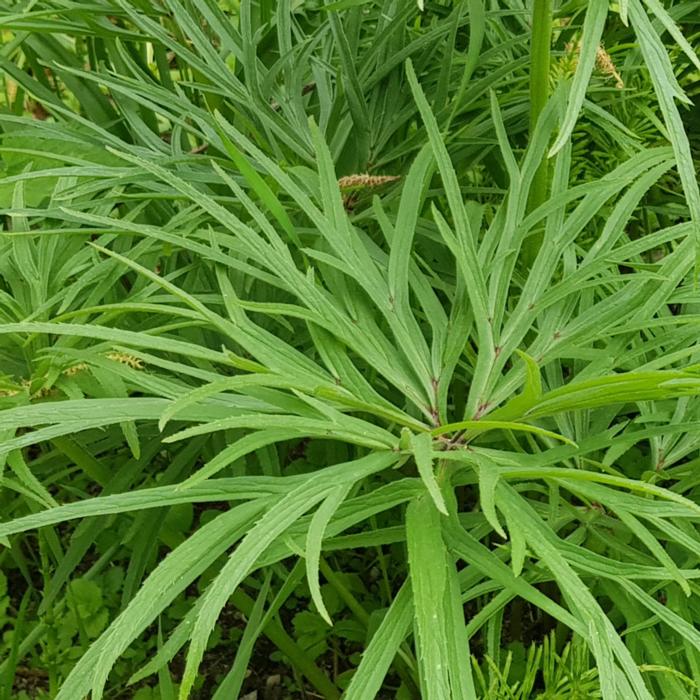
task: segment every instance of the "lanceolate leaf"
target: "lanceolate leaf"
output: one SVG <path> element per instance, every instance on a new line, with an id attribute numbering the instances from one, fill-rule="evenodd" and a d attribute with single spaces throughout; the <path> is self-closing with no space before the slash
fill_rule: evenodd
<path id="1" fill-rule="evenodd" d="M 446 515 L 447 511 L 442 494 L 434 473 L 432 445 L 432 439 L 430 434 L 426 433 L 418 433 L 420 434 L 410 436 L 411 449 L 413 453 L 418 471 L 437 510 Z"/>
<path id="2" fill-rule="evenodd" d="M 566 112 L 558 135 L 548 154 L 552 156 L 561 150 L 570 137 L 578 118 L 581 107 L 583 103 L 590 78 L 595 64 L 598 48 L 600 44 L 604 25 L 608 12 L 608 0 L 595 0 L 588 4 L 581 38 L 579 59 L 570 90 Z"/>
<path id="3" fill-rule="evenodd" d="M 346 693 L 347 700 L 359 700 L 370 697 L 376 697 L 382 685 L 385 676 L 402 642 L 409 633 L 414 614 L 411 586 L 407 580 L 403 585 L 395 597 L 368 645 L 357 670 L 353 676 Z"/>
<path id="4" fill-rule="evenodd" d="M 322 617 L 332 626 L 332 621 L 323 601 L 319 581 L 319 562 L 325 530 L 329 521 L 347 495 L 352 485 L 351 483 L 340 485 L 331 491 L 314 515 L 309 526 L 306 543 L 306 572 L 312 599 Z"/>
<path id="5" fill-rule="evenodd" d="M 339 465 L 325 469 L 321 475 L 308 479 L 299 487 L 289 492 L 274 508 L 270 509 L 246 535 L 217 576 L 212 586 L 205 593 L 201 611 L 194 625 L 179 697 L 183 700 L 189 696 L 211 632 L 226 601 L 240 584 L 266 549 L 309 509 L 330 495 L 334 487 L 339 483 L 351 484 L 391 465 L 395 458 L 392 454 L 373 454 L 354 463 Z"/>
<path id="6" fill-rule="evenodd" d="M 62 686 L 57 698 L 63 700 L 87 696 L 90 692 L 96 698 L 101 698 L 107 674 L 118 657 L 128 646 L 157 616 L 168 604 L 209 566 L 247 529 L 265 506 L 265 500 L 252 502 L 231 510 L 202 528 L 185 542 L 169 557 L 165 559 L 147 580 L 125 610 L 80 659 Z"/>
<path id="7" fill-rule="evenodd" d="M 631 21 L 640 38 L 639 44 L 652 80 L 663 115 L 669 139 L 673 148 L 679 175 L 681 180 L 693 224 L 696 253 L 696 269 L 700 255 L 700 190 L 695 173 L 690 146 L 675 99 L 688 100 L 675 79 L 670 59 L 639 0 L 630 0 L 629 9 Z M 668 15 L 655 3 L 649 3 L 659 16 L 668 20 Z M 697 66 L 698 59 L 691 51 Z"/>
<path id="8" fill-rule="evenodd" d="M 415 621 L 422 692 L 423 697 L 433 700 L 450 697 L 450 688 L 447 645 L 443 601 L 448 584 L 446 552 L 441 532 L 440 516 L 433 503 L 427 496 L 420 496 L 408 505 L 406 520 L 409 568 L 415 608 Z"/>
<path id="9" fill-rule="evenodd" d="M 506 535 L 499 521 L 495 504 L 496 487 L 499 479 L 498 465 L 484 458 L 480 458 L 478 470 L 480 503 L 484 515 L 490 524 L 499 535 L 505 539 Z"/>

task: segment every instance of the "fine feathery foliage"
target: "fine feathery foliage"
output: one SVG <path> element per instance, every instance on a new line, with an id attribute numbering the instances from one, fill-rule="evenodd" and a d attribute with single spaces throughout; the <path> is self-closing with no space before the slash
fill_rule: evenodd
<path id="1" fill-rule="evenodd" d="M 700 6 L 696 1 L 484 2 L 225 0 L 21 0 L 0 8 L 2 71 L 0 292 L 1 566 L 10 583 L 0 698 L 18 697 L 17 675 L 35 658 L 46 673 L 46 698 L 130 697 L 153 688 L 153 698 L 238 697 L 246 686 L 246 671 L 272 650 L 295 677 L 297 698 L 308 688 L 323 698 L 601 698 L 605 700 L 700 697 L 700 478 L 700 350 L 698 343 L 700 216 L 696 98 L 700 81 Z M 223 668 L 208 669 L 225 628 L 221 614 L 238 610 L 237 633 L 225 647 Z M 113 603 L 76 604 L 78 594 L 113 580 Z M 321 629 L 312 644 L 301 631 Z"/>

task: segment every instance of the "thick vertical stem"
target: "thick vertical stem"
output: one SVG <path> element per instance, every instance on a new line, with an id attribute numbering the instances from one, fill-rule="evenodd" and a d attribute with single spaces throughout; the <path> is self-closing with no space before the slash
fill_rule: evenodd
<path id="1" fill-rule="evenodd" d="M 530 59 L 530 116 L 529 125 L 531 137 L 534 132 L 538 119 L 546 104 L 549 94 L 550 53 L 552 29 L 552 0 L 533 0 Z M 529 210 L 533 210 L 546 200 L 548 184 L 548 163 L 545 155 L 536 173 L 529 195 Z M 527 261 L 531 263 L 537 255 L 541 242 L 541 235 L 532 236 L 526 241 L 525 256 Z"/>

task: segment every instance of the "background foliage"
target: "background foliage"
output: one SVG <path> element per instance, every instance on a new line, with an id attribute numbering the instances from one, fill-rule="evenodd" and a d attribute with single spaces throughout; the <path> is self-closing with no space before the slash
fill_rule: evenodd
<path id="1" fill-rule="evenodd" d="M 229 698 L 257 691 L 258 697 L 393 698 L 696 698 L 700 696 L 699 484 L 700 355 L 697 348 L 700 199 L 698 184 L 699 1 L 499 1 L 315 0 L 21 0 L 0 9 L 2 48 L 0 303 L 2 509 L 0 698 Z"/>

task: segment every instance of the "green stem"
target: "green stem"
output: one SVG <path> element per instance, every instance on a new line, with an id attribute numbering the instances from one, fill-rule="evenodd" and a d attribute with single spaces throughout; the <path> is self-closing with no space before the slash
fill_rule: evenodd
<path id="1" fill-rule="evenodd" d="M 346 604 L 350 610 L 355 616 L 365 627 L 369 625 L 370 615 L 355 597 L 349 589 L 345 586 L 340 577 L 336 575 L 332 568 L 321 558 L 319 562 L 319 569 L 328 582 L 336 591 L 340 597 Z"/>
<path id="2" fill-rule="evenodd" d="M 389 580 L 388 570 L 385 557 L 381 546 L 377 546 L 375 549 L 380 568 L 382 575 L 381 583 L 383 590 L 384 601 L 387 606 L 390 605 L 392 599 L 391 586 Z M 378 526 L 376 516 L 372 516 L 370 519 L 370 526 L 374 529 L 378 529 Z"/>
<path id="3" fill-rule="evenodd" d="M 529 125 L 531 138 L 535 131 L 538 120 L 548 100 L 549 90 L 550 53 L 552 30 L 552 0 L 533 0 L 531 37 L 530 90 L 530 116 Z M 531 211 L 546 201 L 549 178 L 548 173 L 548 163 L 545 155 L 534 177 L 529 196 L 528 209 Z M 532 264 L 540 247 L 542 236 L 538 234 L 527 239 L 525 249 L 525 256 L 528 263 Z"/>

